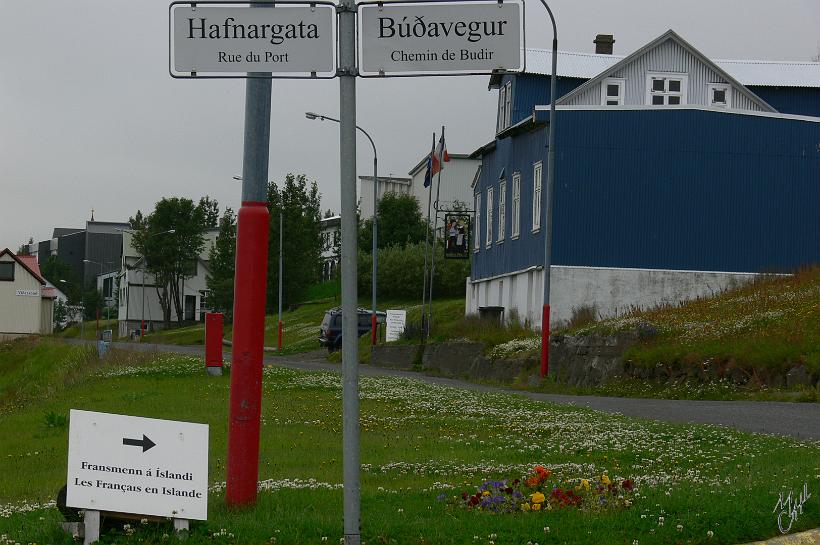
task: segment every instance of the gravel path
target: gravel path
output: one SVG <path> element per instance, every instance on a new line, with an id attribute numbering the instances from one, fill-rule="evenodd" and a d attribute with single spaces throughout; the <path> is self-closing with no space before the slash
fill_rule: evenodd
<path id="1" fill-rule="evenodd" d="M 803 440 L 820 440 L 820 404 L 779 402 L 675 400 L 548 394 L 482 385 L 461 380 L 430 376 L 419 373 L 362 365 L 359 372 L 366 376 L 386 376 L 409 377 L 435 384 L 478 391 L 511 393 L 528 397 L 532 399 L 579 406 L 607 412 L 671 422 L 725 425 L 745 431 L 789 436 Z M 265 363 L 301 370 L 341 372 L 340 365 L 326 362 L 324 350 L 289 356 L 265 356 Z M 204 347 L 126 343 L 113 343 L 116 348 L 122 349 L 175 352 L 189 354 L 204 354 Z"/>

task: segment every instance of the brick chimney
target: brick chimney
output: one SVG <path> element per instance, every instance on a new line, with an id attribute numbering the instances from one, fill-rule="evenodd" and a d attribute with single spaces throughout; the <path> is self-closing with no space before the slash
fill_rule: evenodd
<path id="1" fill-rule="evenodd" d="M 613 54 L 613 46 L 615 42 L 613 35 L 607 34 L 598 34 L 595 39 L 594 42 L 596 46 L 595 53 L 598 54 Z"/>

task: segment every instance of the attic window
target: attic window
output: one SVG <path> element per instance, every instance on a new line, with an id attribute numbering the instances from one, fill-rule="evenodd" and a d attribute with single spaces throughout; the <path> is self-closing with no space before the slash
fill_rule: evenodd
<path id="1" fill-rule="evenodd" d="M 708 84 L 708 104 L 713 107 L 730 108 L 731 106 L 731 94 L 732 87 L 728 84 Z"/>
<path id="2" fill-rule="evenodd" d="M 624 104 L 624 94 L 625 80 L 620 78 L 607 78 L 602 82 L 601 93 L 601 104 L 607 106 L 616 106 Z"/>
<path id="3" fill-rule="evenodd" d="M 511 125 L 512 95 L 512 82 L 510 81 L 500 87 L 499 94 L 498 114 L 497 123 L 497 132 L 500 132 L 507 128 Z"/>
<path id="4" fill-rule="evenodd" d="M 667 105 L 679 105 L 687 103 L 688 78 L 688 74 L 654 73 L 647 73 L 647 86 L 646 103 L 652 105 L 660 106 Z"/>
<path id="5" fill-rule="evenodd" d="M 14 262 L 0 262 L 0 281 L 14 281 Z"/>

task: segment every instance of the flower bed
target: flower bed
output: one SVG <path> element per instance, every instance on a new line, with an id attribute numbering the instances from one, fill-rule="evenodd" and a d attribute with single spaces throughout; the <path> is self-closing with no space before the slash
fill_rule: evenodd
<path id="1" fill-rule="evenodd" d="M 540 465 L 536 465 L 531 473 L 521 479 L 507 480 L 488 480 L 481 484 L 473 495 L 465 490 L 449 499 L 445 493 L 440 494 L 437 499 L 447 504 L 449 509 L 463 509 L 499 513 L 551 511 L 555 509 L 574 508 L 585 511 L 593 511 L 626 509 L 632 505 L 633 498 L 637 496 L 633 481 L 629 479 L 611 479 L 606 473 L 593 480 L 581 479 L 576 485 L 566 484 L 551 480 L 552 472 Z"/>

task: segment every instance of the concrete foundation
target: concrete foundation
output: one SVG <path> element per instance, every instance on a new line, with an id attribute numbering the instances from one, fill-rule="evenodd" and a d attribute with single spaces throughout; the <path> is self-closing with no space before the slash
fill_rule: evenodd
<path id="1" fill-rule="evenodd" d="M 568 322 L 576 311 L 585 307 L 594 309 L 600 319 L 627 313 L 636 308 L 645 309 L 713 295 L 749 282 L 759 275 L 751 273 L 608 268 L 553 266 L 551 280 L 551 325 L 555 327 Z M 492 278 L 476 280 L 467 279 L 465 314 L 478 314 L 480 307 L 503 307 L 505 321 L 517 314 L 521 321 L 528 321 L 533 327 L 540 328 L 543 302 L 543 270 L 540 266 Z"/>

